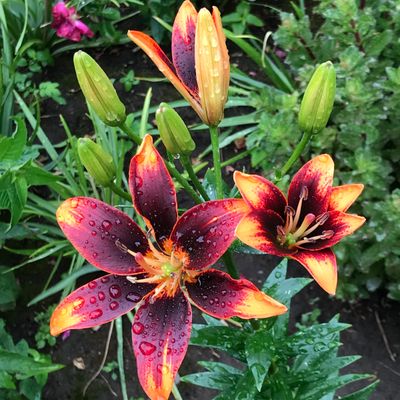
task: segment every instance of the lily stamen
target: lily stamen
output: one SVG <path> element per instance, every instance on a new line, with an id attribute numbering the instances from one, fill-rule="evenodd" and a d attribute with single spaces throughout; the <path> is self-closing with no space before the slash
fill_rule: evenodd
<path id="1" fill-rule="evenodd" d="M 316 218 L 314 214 L 310 213 L 306 215 L 302 223 L 298 229 L 293 233 L 293 237 L 296 239 L 301 237 L 302 236 L 306 236 L 307 228 L 314 222 L 315 218 Z"/>
<path id="2" fill-rule="evenodd" d="M 293 225 L 295 228 L 298 224 L 301 213 L 301 211 L 303 200 L 306 201 L 308 198 L 308 189 L 306 186 L 302 186 L 301 192 L 300 193 L 299 200 L 294 218 Z"/>

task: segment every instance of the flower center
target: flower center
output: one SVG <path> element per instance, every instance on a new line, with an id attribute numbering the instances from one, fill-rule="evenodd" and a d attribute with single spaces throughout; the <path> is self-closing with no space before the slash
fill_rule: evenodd
<path id="1" fill-rule="evenodd" d="M 127 279 L 133 283 L 154 283 L 158 285 L 155 290 L 153 298 L 165 294 L 169 296 L 173 296 L 180 285 L 183 276 L 188 273 L 183 270 L 187 260 L 187 255 L 183 250 L 175 249 L 172 244 L 167 242 L 162 250 L 158 245 L 153 243 L 149 237 L 148 241 L 149 245 L 149 250 L 145 253 L 135 252 L 129 249 L 119 241 L 116 242 L 117 247 L 122 251 L 130 254 L 134 257 L 136 262 L 141 266 L 146 276 L 140 279 L 135 276 L 128 276 Z"/>
<path id="2" fill-rule="evenodd" d="M 317 216 L 311 213 L 306 214 L 302 222 L 300 219 L 303 202 L 307 201 L 308 197 L 308 188 L 303 186 L 300 193 L 298 205 L 296 210 L 290 206 L 286 206 L 285 212 L 286 220 L 284 226 L 280 225 L 277 228 L 277 239 L 280 244 L 291 249 L 309 243 L 314 243 L 318 240 L 330 239 L 334 235 L 334 231 L 330 230 L 324 230 L 320 235 L 310 236 L 315 230 L 326 222 L 329 216 L 328 211 Z"/>

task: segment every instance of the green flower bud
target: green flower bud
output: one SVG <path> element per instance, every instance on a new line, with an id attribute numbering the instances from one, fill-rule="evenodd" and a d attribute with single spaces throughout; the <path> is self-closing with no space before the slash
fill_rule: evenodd
<path id="1" fill-rule="evenodd" d="M 315 71 L 307 87 L 303 97 L 300 109 L 298 121 L 300 127 L 303 131 L 314 134 L 322 130 L 326 125 L 332 111 L 335 96 L 336 84 L 336 74 L 333 65 L 329 60 L 319 66 Z"/>
<path id="2" fill-rule="evenodd" d="M 101 147 L 101 146 L 90 139 L 86 138 L 80 138 L 78 141 L 77 147 L 80 160 L 89 173 L 99 185 L 106 187 L 110 185 L 114 178 L 116 173 L 115 165 L 111 155 Z"/>
<path id="3" fill-rule="evenodd" d="M 184 122 L 176 111 L 166 103 L 161 103 L 156 113 L 156 121 L 162 141 L 168 151 L 173 154 L 186 155 L 190 154 L 195 149 L 196 145 L 191 136 L 189 131 Z"/>
<path id="4" fill-rule="evenodd" d="M 125 106 L 120 100 L 116 91 L 111 81 L 103 70 L 90 55 L 82 51 L 79 51 L 74 54 L 73 60 L 78 81 L 81 89 L 87 101 L 99 117 L 106 125 L 113 126 L 119 126 L 126 120 Z"/>

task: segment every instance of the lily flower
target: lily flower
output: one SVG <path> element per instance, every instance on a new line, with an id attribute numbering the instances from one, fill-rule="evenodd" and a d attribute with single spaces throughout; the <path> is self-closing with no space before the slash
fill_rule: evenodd
<path id="1" fill-rule="evenodd" d="M 57 220 L 64 233 L 78 251 L 87 261 L 108 274 L 90 282 L 76 290 L 63 300 L 53 313 L 50 323 L 51 334 L 56 335 L 71 329 L 88 328 L 108 322 L 137 307 L 132 329 L 132 340 L 137 363 L 139 380 L 144 390 L 150 398 L 155 400 L 168 399 L 177 372 L 187 350 L 192 324 L 192 312 L 189 300 L 203 311 L 217 318 L 226 319 L 235 316 L 246 319 L 271 317 L 286 312 L 286 307 L 266 295 L 245 279 L 234 280 L 226 273 L 209 267 L 217 261 L 233 241 L 235 228 L 247 210 L 247 205 L 240 199 L 231 199 L 211 201 L 195 206 L 178 217 L 176 192 L 163 160 L 153 145 L 151 135 L 146 135 L 137 153 L 130 162 L 129 183 L 135 209 L 142 217 L 149 231 L 145 233 L 130 217 L 119 210 L 93 198 L 77 197 L 66 200 L 57 210 Z"/>
<path id="2" fill-rule="evenodd" d="M 365 223 L 365 218 L 360 216 L 346 213 L 348 209 L 362 192 L 363 184 L 354 184 L 332 187 L 334 168 L 334 162 L 328 154 L 322 154 L 309 161 L 296 173 L 289 187 L 287 199 L 274 183 L 258 175 L 249 175 L 236 171 L 234 175 L 234 180 L 246 203 L 250 206 L 250 210 L 239 224 L 236 230 L 237 237 L 246 244 L 266 253 L 278 256 L 292 258 L 304 266 L 320 286 L 330 294 L 335 294 L 337 283 L 337 268 L 335 255 L 330 248 L 337 243 L 344 237 L 351 234 Z"/>
<path id="3" fill-rule="evenodd" d="M 149 36 L 139 31 L 132 30 L 128 31 L 128 37 L 148 55 L 159 69 L 189 103 L 205 124 L 216 127 L 223 117 L 223 111 L 227 98 L 229 83 L 229 58 L 219 10 L 214 6 L 211 13 L 204 7 L 198 13 L 193 5 L 189 0 L 185 0 L 180 7 L 175 19 L 172 32 L 172 63 L 157 43 Z"/>
<path id="4" fill-rule="evenodd" d="M 56 30 L 57 36 L 71 40 L 77 42 L 81 41 L 83 35 L 91 38 L 95 35 L 88 26 L 78 19 L 80 18 L 76 12 L 75 7 L 67 7 L 66 3 L 62 1 L 56 4 L 52 9 L 52 13 L 53 19 L 51 27 Z"/>

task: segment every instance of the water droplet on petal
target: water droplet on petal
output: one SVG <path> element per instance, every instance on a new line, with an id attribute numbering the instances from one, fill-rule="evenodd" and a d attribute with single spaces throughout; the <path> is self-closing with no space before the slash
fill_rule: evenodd
<path id="1" fill-rule="evenodd" d="M 155 346 L 151 343 L 143 341 L 143 342 L 140 343 L 139 348 L 139 349 L 143 355 L 148 356 L 152 354 L 156 349 L 156 346 Z"/>
<path id="2" fill-rule="evenodd" d="M 121 295 L 121 288 L 117 285 L 113 284 L 115 285 L 111 285 L 109 289 L 110 296 L 115 299 L 120 297 Z"/>
<path id="3" fill-rule="evenodd" d="M 85 301 L 83 297 L 78 297 L 78 299 L 77 297 L 75 301 L 74 299 L 73 305 L 73 309 L 76 311 L 83 307 L 83 306 L 85 302 Z"/>
<path id="4" fill-rule="evenodd" d="M 109 304 L 109 308 L 113 311 L 115 310 L 119 307 L 119 303 L 115 301 L 113 301 Z"/>
<path id="5" fill-rule="evenodd" d="M 100 291 L 99 293 L 98 291 L 98 297 L 100 301 L 103 301 L 105 299 L 105 295 L 104 292 Z"/>
<path id="6" fill-rule="evenodd" d="M 89 223 L 89 225 L 93 227 L 94 225 L 95 227 L 95 221 L 94 220 L 90 220 Z"/>
<path id="7" fill-rule="evenodd" d="M 105 231 L 109 231 L 112 227 L 112 223 L 108 220 L 104 220 L 102 223 L 102 227 L 103 227 Z"/>
<path id="8" fill-rule="evenodd" d="M 143 332 L 144 328 L 144 325 L 142 323 L 138 322 L 134 322 L 132 326 L 132 330 L 135 334 L 139 334 Z"/>
<path id="9" fill-rule="evenodd" d="M 93 311 L 89 314 L 89 318 L 92 319 L 96 319 L 102 316 L 103 315 L 103 311 L 101 309 L 97 309 Z"/>
<path id="10" fill-rule="evenodd" d="M 97 287 L 97 282 L 93 281 L 92 281 L 88 283 L 88 287 L 91 289 L 93 289 Z"/>
<path id="11" fill-rule="evenodd" d="M 135 303 L 140 301 L 142 297 L 138 294 L 133 292 L 131 292 L 126 295 L 126 300 L 133 302 L 135 302 Z"/>

